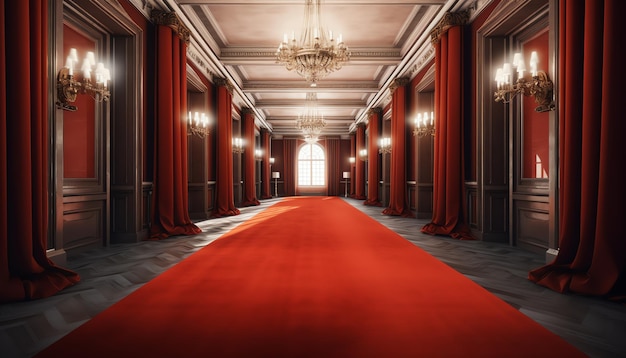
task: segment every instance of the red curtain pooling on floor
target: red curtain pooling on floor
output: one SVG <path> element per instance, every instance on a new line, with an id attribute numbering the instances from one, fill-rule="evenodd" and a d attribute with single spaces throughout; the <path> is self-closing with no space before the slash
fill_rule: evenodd
<path id="1" fill-rule="evenodd" d="M 270 135 L 269 131 L 265 128 L 261 128 L 261 144 L 263 152 L 263 160 L 261 170 L 261 195 L 261 199 L 268 199 L 272 197 L 271 188 L 271 175 L 270 152 L 271 152 Z"/>
<path id="2" fill-rule="evenodd" d="M 368 123 L 369 128 L 368 147 L 368 154 L 367 152 L 368 160 L 367 164 L 368 166 L 368 179 L 367 198 L 364 203 L 364 205 L 373 206 L 382 206 L 382 202 L 380 201 L 378 188 L 379 182 L 379 155 L 376 149 L 377 148 L 380 129 L 380 122 L 382 118 L 382 108 L 377 108 L 375 109 L 371 109 L 368 114 L 369 118 Z"/>
<path id="3" fill-rule="evenodd" d="M 433 203 L 433 217 L 431 222 L 422 227 L 421 231 L 433 235 L 437 234 L 451 236 L 452 238 L 469 240 L 473 239 L 469 227 L 465 221 L 464 208 L 465 198 L 464 193 L 463 114 L 463 25 L 470 16 L 465 12 L 460 13 L 448 13 L 436 30 L 441 30 L 435 41 L 435 125 Z"/>
<path id="4" fill-rule="evenodd" d="M 175 14 L 153 10 L 152 17 L 157 26 L 157 58 L 156 100 L 155 167 L 152 215 L 152 225 L 150 229 L 150 239 L 162 239 L 176 235 L 191 235 L 200 233 L 201 229 L 191 222 L 188 211 L 187 148 L 187 133 L 184 115 L 187 111 L 187 89 L 186 60 L 187 40 L 180 28 L 182 24 Z"/>
<path id="5" fill-rule="evenodd" d="M 620 167 L 626 125 L 623 119 L 622 97 L 626 74 L 622 61 L 625 55 L 626 36 L 621 23 L 626 12 L 626 2 L 619 0 L 591 1 L 561 1 L 559 5 L 559 122 L 560 184 L 559 253 L 552 263 L 530 272 L 528 279 L 557 291 L 608 297 L 613 300 L 626 301 L 626 241 L 623 236 L 622 223 L 626 214 L 624 203 L 626 199 L 626 174 Z"/>
<path id="6" fill-rule="evenodd" d="M 80 281 L 78 274 L 54 265 L 46 256 L 48 228 L 48 148 L 49 144 L 48 125 L 48 77 L 55 78 L 47 72 L 48 24 L 48 2 L 39 0 L 23 1 L 0 1 L 0 20 L 4 29 L 11 29 L 10 33 L 4 32 L 0 37 L 0 102 L 0 289 L 0 303 L 45 298 Z M 9 92 L 7 83 L 12 84 Z M 10 56 L 6 55 L 10 48 Z"/>
<path id="7" fill-rule="evenodd" d="M 391 138 L 390 193 L 389 206 L 381 212 L 386 215 L 390 215 L 406 217 L 414 217 L 408 206 L 406 195 L 406 180 L 405 145 L 405 139 L 406 85 L 409 81 L 403 77 L 395 80 L 392 86 L 392 99 Z"/>
<path id="8" fill-rule="evenodd" d="M 232 86 L 226 79 L 220 78 L 214 78 L 217 86 L 217 110 L 218 111 L 216 140 L 217 170 L 215 207 L 212 214 L 213 217 L 235 216 L 241 213 L 234 205 L 234 191 L 232 137 Z"/>
<path id="9" fill-rule="evenodd" d="M 243 154 L 244 159 L 244 179 L 243 198 L 241 206 L 255 206 L 260 204 L 256 196 L 256 182 L 255 157 L 256 153 L 254 152 L 255 134 L 255 121 L 254 114 L 250 109 L 244 108 L 243 113 L 243 138 L 248 148 Z"/>
<path id="10" fill-rule="evenodd" d="M 353 198 L 355 199 L 362 200 L 366 199 L 365 190 L 365 162 L 361 160 L 355 160 L 355 173 L 354 180 L 355 190 Z M 355 157 L 359 155 L 360 150 L 365 149 L 365 124 L 359 124 L 357 128 L 356 135 L 356 144 Z"/>

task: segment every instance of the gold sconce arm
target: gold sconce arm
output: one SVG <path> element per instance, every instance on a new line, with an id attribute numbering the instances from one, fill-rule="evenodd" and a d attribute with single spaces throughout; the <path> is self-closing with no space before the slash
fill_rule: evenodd
<path id="1" fill-rule="evenodd" d="M 534 97 L 538 105 L 535 109 L 538 112 L 547 112 L 555 109 L 555 105 L 553 99 L 553 90 L 554 86 L 548 75 L 543 71 L 537 71 L 537 74 L 529 79 L 525 78 L 519 78 L 515 84 L 502 84 L 498 86 L 498 90 L 494 93 L 495 101 L 499 102 L 508 103 L 517 95 L 521 94 Z"/>
<path id="2" fill-rule="evenodd" d="M 110 97 L 110 92 L 107 87 L 107 84 L 110 79 L 110 71 L 101 63 L 96 63 L 94 53 L 88 51 L 80 71 L 80 75 L 75 74 L 75 65 L 78 61 L 77 53 L 76 49 L 72 48 L 66 61 L 66 65 L 58 71 L 57 80 L 57 106 L 63 110 L 76 111 L 77 107 L 69 103 L 75 102 L 78 94 L 88 94 L 98 102 L 108 101 Z"/>

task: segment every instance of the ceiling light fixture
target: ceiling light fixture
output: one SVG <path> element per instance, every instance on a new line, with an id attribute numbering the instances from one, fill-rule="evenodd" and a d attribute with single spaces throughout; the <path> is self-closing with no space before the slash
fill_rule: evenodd
<path id="1" fill-rule="evenodd" d="M 341 33 L 335 41 L 332 31 L 326 31 L 321 21 L 321 0 L 305 0 L 304 30 L 298 43 L 293 32 L 290 41 L 286 33 L 276 52 L 276 62 L 284 65 L 290 71 L 294 70 L 308 82 L 311 87 L 316 87 L 318 80 L 339 69 L 350 59 L 350 53 L 344 43 Z"/>
<path id="2" fill-rule="evenodd" d="M 308 92 L 306 98 L 306 104 L 304 113 L 299 113 L 296 126 L 303 134 L 307 143 L 313 143 L 317 141 L 322 129 L 326 126 L 326 122 L 323 117 L 319 112 L 317 106 L 317 95 L 313 92 Z"/>

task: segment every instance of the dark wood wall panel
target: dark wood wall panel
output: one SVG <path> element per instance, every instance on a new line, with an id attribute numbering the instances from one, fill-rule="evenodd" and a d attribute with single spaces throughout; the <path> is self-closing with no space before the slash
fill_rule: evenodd
<path id="1" fill-rule="evenodd" d="M 517 242 L 515 244 L 520 247 L 542 254 L 549 248 L 548 236 L 549 230 L 549 208 L 548 203 L 544 202 L 522 201 L 515 201 L 514 208 L 515 226 L 514 228 L 515 232 L 514 236 Z"/>
<path id="2" fill-rule="evenodd" d="M 207 219 L 207 215 L 205 201 L 205 188 L 206 186 L 202 183 L 190 183 L 188 186 L 188 197 L 189 215 L 192 220 L 203 220 Z"/>
<path id="3" fill-rule="evenodd" d="M 105 241 L 103 223 L 103 219 L 105 216 L 105 206 L 103 201 L 85 201 L 79 202 L 65 203 L 63 212 L 64 244 L 64 248 L 69 251 L 81 248 L 87 248 L 98 247 L 104 245 Z"/>
<path id="4" fill-rule="evenodd" d="M 509 219 L 508 214 L 508 208 L 509 204 L 508 199 L 508 193 L 500 188 L 498 187 L 491 189 L 485 188 L 483 195 L 483 206 L 485 207 L 485 211 L 491 214 L 484 218 L 484 231 L 482 239 L 485 241 L 491 241 L 507 243 L 509 241 L 508 234 L 508 223 Z"/>
<path id="5" fill-rule="evenodd" d="M 433 187 L 432 183 L 429 184 L 418 184 L 417 189 L 417 201 L 416 205 L 417 213 L 417 218 L 422 219 L 432 219 L 433 197 Z"/>

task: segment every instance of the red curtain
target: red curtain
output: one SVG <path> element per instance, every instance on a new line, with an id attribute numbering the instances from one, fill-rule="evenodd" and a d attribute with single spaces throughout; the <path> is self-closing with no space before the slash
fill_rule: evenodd
<path id="1" fill-rule="evenodd" d="M 406 79 L 395 79 L 395 87 L 392 96 L 391 141 L 390 192 L 389 206 L 381 212 L 386 215 L 392 215 L 406 217 L 412 217 L 413 215 L 409 208 L 406 197 L 405 154 L 405 138 L 406 86 Z"/>
<path id="2" fill-rule="evenodd" d="M 47 68 L 48 26 L 48 1 L 35 0 L 27 1 L 0 0 L 0 17 L 3 29 L 11 29 L 9 33 L 3 32 L 0 38 L 0 109 L 0 303 L 48 297 L 80 280 L 76 273 L 56 266 L 47 258 L 48 208 L 48 147 L 49 143 L 48 128 L 48 76 Z M 7 91 L 7 83 L 11 83 L 11 90 Z"/>
<path id="3" fill-rule="evenodd" d="M 626 301 L 626 241 L 623 237 L 622 221 L 626 215 L 624 204 L 626 197 L 626 174 L 619 165 L 623 160 L 622 150 L 626 126 L 622 112 L 622 87 L 626 80 L 626 71 L 622 63 L 625 53 L 626 36 L 621 22 L 626 11 L 626 4 L 623 0 L 569 1 L 561 0 L 559 6 L 559 121 L 560 185 L 559 252 L 553 263 L 529 272 L 530 280 L 557 291 L 609 297 L 616 300 Z"/>
<path id="4" fill-rule="evenodd" d="M 356 147 L 356 133 L 352 133 L 350 136 L 350 148 L 351 156 L 356 158 L 357 154 Z M 354 179 L 351 179 L 349 185 L 349 197 L 353 198 L 355 195 L 355 187 L 356 187 Z M 355 178 L 356 176 L 356 161 L 355 164 L 350 166 L 351 178 Z"/>
<path id="5" fill-rule="evenodd" d="M 255 206 L 261 204 L 256 197 L 256 171 L 254 146 L 255 140 L 255 121 L 253 112 L 246 108 L 243 112 L 243 138 L 248 148 L 243 154 L 244 166 L 244 182 L 242 206 Z"/>
<path id="6" fill-rule="evenodd" d="M 270 134 L 268 130 L 262 127 L 261 132 L 261 143 L 263 154 L 263 160 L 261 170 L 262 191 L 261 189 L 262 196 L 261 199 L 268 199 L 272 197 L 271 188 L 271 175 L 270 154 L 271 150 L 270 143 Z"/>
<path id="7" fill-rule="evenodd" d="M 365 162 L 361 160 L 356 160 L 355 165 L 355 175 L 353 180 L 355 186 L 355 190 L 353 198 L 360 200 L 366 199 L 365 192 Z M 360 150 L 365 149 L 365 127 L 363 124 L 359 124 L 357 128 L 356 135 L 356 142 L 355 157 L 359 155 Z"/>
<path id="8" fill-rule="evenodd" d="M 282 173 L 283 180 L 284 186 L 284 194 L 287 196 L 294 196 L 296 192 L 296 188 L 295 183 L 296 183 L 295 174 L 296 156 L 297 144 L 296 139 L 284 139 L 283 144 L 283 167 L 284 173 Z"/>
<path id="9" fill-rule="evenodd" d="M 425 233 L 447 235 L 457 239 L 473 239 L 469 227 L 465 221 L 464 208 L 463 123 L 463 61 L 463 26 L 456 25 L 451 27 L 441 35 L 435 46 L 435 108 L 436 126 L 434 157 L 433 217 L 431 222 L 420 230 Z"/>
<path id="10" fill-rule="evenodd" d="M 376 149 L 377 148 L 380 129 L 380 124 L 382 117 L 382 110 L 379 108 L 369 112 L 368 124 L 369 128 L 368 154 L 368 188 L 367 199 L 364 203 L 364 205 L 375 206 L 382 206 L 382 202 L 380 201 L 378 188 L 379 184 L 379 155 Z"/>
<path id="11" fill-rule="evenodd" d="M 150 239 L 162 239 L 175 235 L 192 235 L 202 232 L 199 228 L 191 222 L 188 211 L 187 149 L 186 122 L 183 115 L 187 112 L 186 42 L 171 27 L 163 25 L 157 25 L 157 83 L 156 94 L 157 102 L 156 107 L 155 162 L 154 191 L 152 212 L 153 216 L 150 234 Z"/>
<path id="12" fill-rule="evenodd" d="M 240 211 L 235 207 L 234 200 L 233 158 L 232 145 L 232 94 L 229 88 L 227 81 L 223 79 L 216 79 L 218 103 L 218 118 L 216 138 L 217 169 L 216 192 L 215 207 L 212 216 L 216 217 L 231 216 L 240 214 Z"/>
<path id="13" fill-rule="evenodd" d="M 332 138 L 326 140 L 327 160 L 328 169 L 327 171 L 328 175 L 327 182 L 327 194 L 330 196 L 336 196 L 343 193 L 340 181 L 342 180 L 341 161 L 340 157 L 341 151 L 341 140 L 339 139 Z"/>

